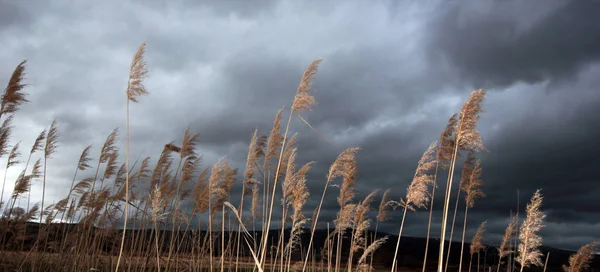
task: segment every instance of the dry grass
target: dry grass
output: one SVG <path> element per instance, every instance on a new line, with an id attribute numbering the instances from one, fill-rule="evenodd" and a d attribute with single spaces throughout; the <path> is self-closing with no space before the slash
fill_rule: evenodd
<path id="1" fill-rule="evenodd" d="M 517 260 L 521 265 L 521 272 L 522 272 L 524 267 L 527 267 L 532 264 L 539 266 L 543 266 L 541 259 L 542 254 L 539 249 L 542 244 L 542 238 L 538 233 L 543 227 L 543 221 L 545 215 L 541 208 L 543 198 L 540 192 L 539 188 L 532 197 L 530 202 L 527 206 L 526 211 L 526 216 L 525 220 L 521 225 L 519 236 L 520 243 L 518 247 L 518 256 Z"/>
<path id="2" fill-rule="evenodd" d="M 238 172 L 224 157 L 211 166 L 203 166 L 197 146 L 200 136 L 188 127 L 183 133 L 183 142 L 165 144 L 153 167 L 151 157 L 139 158 L 131 165 L 129 155 L 129 103 L 139 102 L 139 97 L 149 94 L 142 80 L 148 76 L 144 41 L 133 56 L 126 91 L 127 122 L 124 160 L 121 162 L 118 128 L 110 132 L 95 159 L 90 145 L 85 148 L 74 165 L 73 178 L 64 198 L 47 206 L 45 197 L 46 175 L 55 169 L 48 168 L 48 161 L 59 150 L 59 122 L 55 121 L 36 138 L 26 160 L 21 161 L 21 142 L 12 140 L 13 117 L 26 102 L 25 61 L 21 62 L 10 76 L 1 100 L 0 113 L 0 156 L 6 160 L 5 171 L 24 165 L 12 188 L 6 188 L 6 171 L 1 192 L 12 189 L 9 199 L 0 198 L 0 207 L 4 210 L 0 219 L 0 259 L 5 271 L 90 271 L 94 269 L 105 271 L 201 271 L 207 269 L 225 271 L 306 271 L 327 270 L 368 271 L 373 269 L 373 255 L 390 237 L 377 238 L 379 224 L 397 216 L 390 208 L 403 207 L 403 214 L 395 250 L 398 255 L 407 210 L 430 209 L 425 254 L 428 254 L 436 184 L 441 168 L 448 170 L 442 220 L 444 238 L 454 170 L 461 152 L 469 152 L 469 159 L 463 167 L 461 182 L 456 194 L 465 193 L 463 236 L 464 247 L 467 214 L 476 199 L 483 197 L 480 162 L 475 160 L 475 153 L 485 149 L 482 139 L 476 129 L 485 93 L 483 89 L 473 92 L 458 114 L 453 115 L 439 137 L 439 143 L 430 144 L 419 161 L 405 198 L 398 201 L 390 199 L 391 189 L 385 191 L 377 208 L 375 236 L 366 235 L 372 221 L 370 217 L 377 194 L 377 189 L 358 202 L 356 192 L 358 165 L 356 158 L 359 147 L 346 148 L 331 164 L 323 183 L 320 201 L 312 214 L 306 214 L 305 205 L 311 200 L 306 178 L 315 162 L 298 163 L 301 149 L 297 147 L 297 136 L 290 124 L 294 116 L 327 141 L 300 113 L 314 109 L 317 100 L 310 92 L 321 60 L 314 60 L 303 74 L 289 109 L 288 121 L 282 126 L 284 108 L 276 112 L 272 129 L 265 137 L 257 130 L 252 131 L 241 181 L 236 180 Z M 501 259 L 515 254 L 523 268 L 532 264 L 541 265 L 539 248 L 542 239 L 537 233 L 542 225 L 541 196 L 538 190 L 527 209 L 527 217 L 518 231 L 516 218 L 509 225 L 499 249 Z M 331 222 L 319 222 L 325 197 L 332 198 L 331 187 L 340 187 L 336 198 L 339 209 L 336 219 Z M 571 258 L 567 272 L 578 272 L 586 268 L 595 243 L 584 247 Z M 484 221 L 471 243 L 471 256 L 482 249 Z M 282 211 L 280 235 L 274 237 L 269 231 L 275 211 Z M 316 244 L 314 237 L 319 224 L 327 225 L 328 237 L 323 244 Z M 42 178 L 42 199 L 31 199 L 32 180 Z M 237 207 L 231 204 L 235 182 L 241 182 L 242 191 Z M 307 248 L 300 238 L 305 226 L 310 226 L 310 238 Z M 510 244 L 511 236 L 519 235 L 521 243 L 516 253 Z M 250 216 L 244 216 L 244 199 L 251 197 L 249 206 Z M 18 199 L 27 200 L 27 209 L 15 206 Z M 441 272 L 445 250 L 442 243 L 439 267 Z M 349 234 L 350 244 L 341 243 L 345 234 Z M 275 200 L 276 192 L 282 192 L 281 202 Z M 329 227 L 332 222 L 335 226 L 332 232 Z M 392 272 L 397 264 L 394 257 Z M 28 169 L 32 159 L 36 162 Z"/>

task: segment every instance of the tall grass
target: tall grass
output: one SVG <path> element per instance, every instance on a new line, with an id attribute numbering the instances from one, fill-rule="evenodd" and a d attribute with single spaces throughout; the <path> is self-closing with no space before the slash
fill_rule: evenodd
<path id="1" fill-rule="evenodd" d="M 459 113 L 452 116 L 439 137 L 439 142 L 426 147 L 404 197 L 399 201 L 391 200 L 389 189 L 382 194 L 375 218 L 370 218 L 378 190 L 357 201 L 359 146 L 340 150 L 338 157 L 330 164 L 329 171 L 323 179 L 319 202 L 311 215 L 305 210 L 310 194 L 307 177 L 318 162 L 300 162 L 301 147 L 291 121 L 295 117 L 309 127 L 322 140 L 331 143 L 301 114 L 314 108 L 317 99 L 310 93 L 321 59 L 313 61 L 304 72 L 289 109 L 276 110 L 272 129 L 263 136 L 257 128 L 250 134 L 244 173 L 239 173 L 224 156 L 212 165 L 203 165 L 197 146 L 202 137 L 187 126 L 181 143 L 167 142 L 152 165 L 152 157 L 139 158 L 130 165 L 130 105 L 148 93 L 143 83 L 147 73 L 144 42 L 140 45 L 131 62 L 126 93 L 126 133 L 124 161 L 120 161 L 119 131 L 117 127 L 109 133 L 96 158 L 92 157 L 92 145 L 85 147 L 76 162 L 70 186 L 65 187 L 65 197 L 48 206 L 46 186 L 55 186 L 56 181 L 46 178 L 53 170 L 50 159 L 57 153 L 60 120 L 56 120 L 36 138 L 23 163 L 20 150 L 22 141 L 12 141 L 13 118 L 27 100 L 25 90 L 25 61 L 21 62 L 10 76 L 2 97 L 0 109 L 0 156 L 6 160 L 0 204 L 0 265 L 6 269 L 22 271 L 242 271 L 368 271 L 379 265 L 374 255 L 391 237 L 377 237 L 382 223 L 395 218 L 400 224 L 391 271 L 398 270 L 404 219 L 408 210 L 429 209 L 427 240 L 422 270 L 426 271 L 437 179 L 448 169 L 443 209 L 438 271 L 448 266 L 450 249 L 444 250 L 445 232 L 454 173 L 459 155 L 465 151 L 469 154 L 456 195 L 465 194 L 465 202 L 460 270 L 469 209 L 473 208 L 474 200 L 483 196 L 480 161 L 475 161 L 475 152 L 484 149 L 483 140 L 476 130 L 485 90 L 473 91 Z M 537 191 L 519 231 L 520 246 L 515 251 L 511 241 L 518 231 L 516 217 L 509 225 L 499 249 L 499 261 L 517 251 L 521 270 L 530 264 L 541 265 L 539 247 L 542 241 L 537 232 L 541 226 L 541 196 Z M 591 248 L 597 244 L 589 244 L 572 257 L 566 272 L 581 271 L 589 262 Z M 332 222 L 321 218 L 326 200 L 337 196 L 339 211 Z M 482 249 L 483 224 L 470 246 L 471 257 Z M 5 201 L 4 191 L 9 191 L 11 182 L 6 172 L 24 163 Z M 321 245 L 315 238 L 318 229 L 327 227 L 327 237 Z M 242 189 L 239 200 L 232 199 L 237 182 Z M 41 199 L 31 199 L 31 194 L 40 185 Z M 15 205 L 20 198 L 27 198 L 27 209 Z M 272 231 L 271 224 L 280 214 L 280 227 Z M 402 216 L 393 215 L 390 209 L 402 207 Z M 367 235 L 375 219 L 375 235 Z M 36 161 L 30 170 L 30 160 Z M 40 178 L 41 184 L 33 183 Z"/>

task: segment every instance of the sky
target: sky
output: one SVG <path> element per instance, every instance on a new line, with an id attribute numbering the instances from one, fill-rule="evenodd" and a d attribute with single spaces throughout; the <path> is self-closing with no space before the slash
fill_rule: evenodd
<path id="1" fill-rule="evenodd" d="M 145 83 L 150 94 L 131 106 L 131 157 L 150 156 L 156 161 L 165 143 L 180 141 L 187 126 L 200 134 L 198 150 L 203 156 L 203 167 L 209 167 L 221 156 L 243 171 L 249 141 L 255 127 L 262 136 L 269 133 L 277 110 L 290 105 L 304 69 L 315 59 L 323 59 L 313 85 L 313 94 L 319 103 L 303 117 L 331 143 L 294 118 L 290 131 L 298 134 L 298 163 L 316 161 L 307 178 L 311 197 L 304 210 L 309 215 L 318 203 L 328 168 L 342 150 L 356 145 L 362 149 L 357 153 L 358 170 L 356 202 L 374 190 L 391 188 L 391 198 L 398 200 L 405 195 L 420 157 L 430 143 L 438 139 L 449 117 L 458 110 L 474 89 L 487 89 L 478 128 L 489 151 L 477 154 L 482 163 L 485 198 L 477 200 L 467 219 L 467 240 L 483 220 L 487 220 L 485 244 L 497 244 L 519 203 L 521 213 L 536 189 L 541 188 L 544 197 L 545 227 L 541 232 L 544 245 L 573 250 L 600 237 L 600 177 L 598 173 L 600 125 L 600 17 L 596 16 L 600 1 L 390 1 L 301 1 L 277 0 L 251 1 L 86 1 L 0 1 L 0 79 L 5 85 L 14 68 L 25 59 L 28 102 L 15 116 L 11 145 L 20 142 L 25 155 L 38 134 L 56 120 L 60 133 L 58 151 L 48 162 L 46 201 L 50 203 L 66 196 L 80 152 L 91 143 L 94 159 L 111 130 L 120 128 L 119 145 L 124 152 L 126 86 L 131 58 L 143 40 L 147 42 L 146 55 L 149 73 Z M 408 214 L 403 235 L 425 237 L 429 211 L 423 210 Z M 329 189 L 319 222 L 331 222 L 337 213 L 337 188 Z M 402 211 L 392 211 L 392 220 L 379 225 L 384 232 L 397 233 Z M 5 199 L 24 163 L 7 171 Z M 432 237 L 439 237 L 442 205 L 435 205 Z M 41 181 L 34 181 L 31 199 L 41 199 Z M 232 195 L 240 195 L 239 184 Z"/>

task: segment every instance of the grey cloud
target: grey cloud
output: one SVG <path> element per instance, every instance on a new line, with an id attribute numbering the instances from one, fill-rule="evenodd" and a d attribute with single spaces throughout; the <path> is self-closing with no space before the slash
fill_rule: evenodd
<path id="1" fill-rule="evenodd" d="M 0 4 L 0 28 L 3 29 L 9 28 L 15 24 L 21 24 L 26 23 L 32 18 L 31 14 L 28 9 L 18 3 L 14 1 L 2 1 Z"/>
<path id="2" fill-rule="evenodd" d="M 600 38 L 593 34 L 600 32 L 600 22 L 594 14 L 600 7 L 600 2 L 596 1 L 542 2 L 531 2 L 496 2 L 467 5 L 450 4 L 444 5 L 445 9 L 432 21 L 428 47 L 434 60 L 443 62 L 444 58 L 461 71 L 460 76 L 470 84 L 480 87 L 506 87 L 515 82 L 537 83 L 547 80 L 554 81 L 572 80 L 580 69 L 597 60 L 600 56 Z"/>

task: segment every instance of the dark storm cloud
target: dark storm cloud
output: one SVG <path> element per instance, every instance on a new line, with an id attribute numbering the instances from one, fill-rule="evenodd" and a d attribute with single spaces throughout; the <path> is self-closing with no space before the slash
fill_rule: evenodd
<path id="1" fill-rule="evenodd" d="M 548 1 L 519 2 L 509 1 L 494 1 L 479 3 L 472 1 L 469 6 L 452 2 L 444 5 L 444 11 L 440 12 L 432 22 L 431 26 L 429 46 L 435 60 L 439 61 L 444 58 L 461 71 L 460 75 L 466 81 L 476 87 L 506 87 L 515 82 L 535 83 L 547 80 L 556 81 L 571 79 L 576 76 L 579 69 L 600 59 L 600 37 L 595 33 L 600 33 L 600 20 L 595 12 L 600 8 L 600 1 L 568 1 L 564 2 Z"/>
<path id="2" fill-rule="evenodd" d="M 151 156 L 154 162 L 165 144 L 172 141 L 179 145 L 186 126 L 201 134 L 197 150 L 203 157 L 202 167 L 210 167 L 222 155 L 243 173 L 248 143 L 255 127 L 261 135 L 269 134 L 276 111 L 285 105 L 283 116 L 284 127 L 296 88 L 305 69 L 315 59 L 324 58 L 313 85 L 317 106 L 303 115 L 331 144 L 294 117 L 290 133 L 298 132 L 298 165 L 315 160 L 307 179 L 311 195 L 304 212 L 309 218 L 320 199 L 329 166 L 346 147 L 360 146 L 355 201 L 359 201 L 376 188 L 381 190 L 372 207 L 376 210 L 382 192 L 390 187 L 393 200 L 405 196 L 419 159 L 430 143 L 438 139 L 449 117 L 459 110 L 472 88 L 489 87 L 479 127 L 490 152 L 481 154 L 485 197 L 469 213 L 467 238 L 471 237 L 480 222 L 488 220 L 488 243 L 498 243 L 511 211 L 516 211 L 518 189 L 521 215 L 534 190 L 541 187 L 548 216 L 544 234 L 547 245 L 574 249 L 587 239 L 598 238 L 598 176 L 593 169 L 599 162 L 593 155 L 600 153 L 598 121 L 598 51 L 597 24 L 589 14 L 595 7 L 592 1 L 550 2 L 545 6 L 497 2 L 489 4 L 446 2 L 419 4 L 380 1 L 371 3 L 324 1 L 295 2 L 265 1 L 261 2 L 233 1 L 109 2 L 93 5 L 78 2 L 66 9 L 64 3 L 39 3 L 28 8 L 4 2 L 0 37 L 9 42 L 0 45 L 3 62 L 0 71 L 4 81 L 22 59 L 28 59 L 29 102 L 17 116 L 19 124 L 14 135 L 29 147 L 39 132 L 56 119 L 61 133 L 59 152 L 49 163 L 49 175 L 54 180 L 47 193 L 54 201 L 64 196 L 64 186 L 69 186 L 76 161 L 84 147 L 93 143 L 92 156 L 96 157 L 104 140 L 115 127 L 120 127 L 119 145 L 124 152 L 125 124 L 124 92 L 131 58 L 141 41 L 147 40 L 146 56 L 150 72 L 146 82 L 150 95 L 131 107 L 132 157 Z M 404 236 L 426 236 L 428 211 L 408 212 Z M 329 186 L 319 221 L 322 228 L 336 217 L 338 188 Z M 442 194 L 446 173 L 439 177 L 431 236 L 438 237 L 440 232 Z M 395 210 L 390 221 L 380 224 L 380 231 L 397 234 L 402 211 Z M 237 205 L 242 189 L 238 182 L 230 199 Z M 275 209 L 273 226 L 279 226 L 280 208 Z M 571 224 L 578 229 L 577 236 L 566 232 Z M 463 223 L 461 214 L 457 215 L 457 224 Z M 572 236 L 572 241 L 559 238 L 565 235 Z"/>

